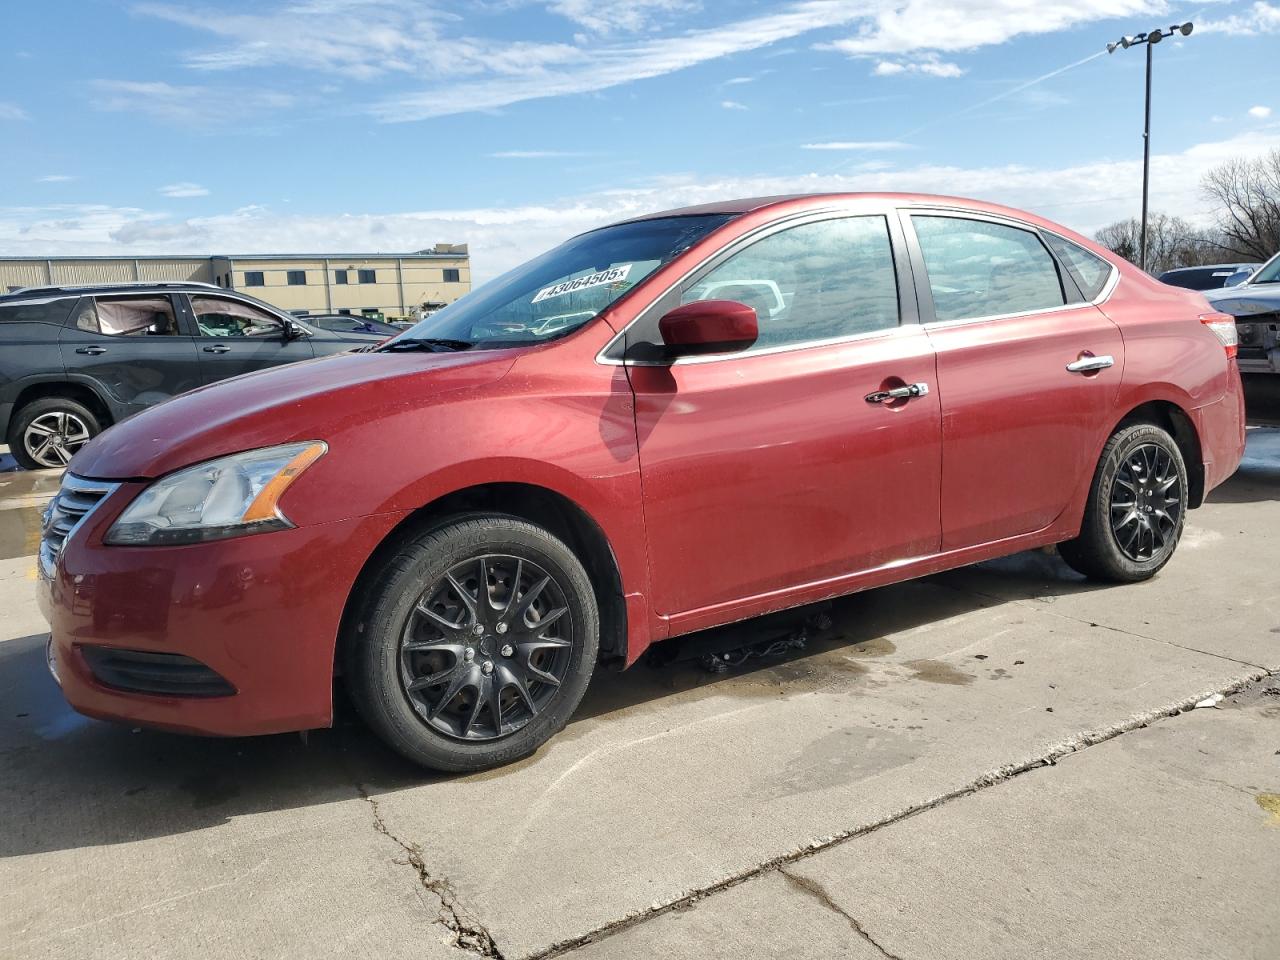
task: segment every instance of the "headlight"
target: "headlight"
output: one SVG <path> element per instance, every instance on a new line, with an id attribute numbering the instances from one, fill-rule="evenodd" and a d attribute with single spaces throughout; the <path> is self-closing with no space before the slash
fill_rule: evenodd
<path id="1" fill-rule="evenodd" d="M 104 542 L 117 545 L 165 545 L 194 543 L 292 527 L 276 505 L 288 486 L 308 467 L 328 450 L 325 442 L 304 442 L 244 452 L 188 467 L 157 480 L 131 503 L 108 531 Z"/>

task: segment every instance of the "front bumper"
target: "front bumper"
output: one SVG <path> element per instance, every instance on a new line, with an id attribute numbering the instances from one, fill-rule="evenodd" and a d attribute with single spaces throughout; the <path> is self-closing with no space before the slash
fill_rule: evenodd
<path id="1" fill-rule="evenodd" d="M 66 542 L 55 564 L 38 578 L 39 607 L 50 623 L 52 664 L 67 701 L 87 716 L 188 733 L 235 736 L 273 733 L 330 726 L 335 645 L 346 601 L 365 560 L 403 514 L 384 514 L 221 541 L 177 547 L 103 547 L 101 536 L 141 486 L 126 483 Z M 224 696 L 190 696 L 141 693 L 112 686 L 94 671 L 85 647 L 180 655 L 202 663 L 228 682 L 235 692 Z"/>

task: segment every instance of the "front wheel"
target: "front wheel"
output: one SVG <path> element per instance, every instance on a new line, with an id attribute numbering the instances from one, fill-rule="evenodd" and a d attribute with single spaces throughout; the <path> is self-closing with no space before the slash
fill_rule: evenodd
<path id="1" fill-rule="evenodd" d="M 540 527 L 509 516 L 472 514 L 452 519 L 409 538 L 381 560 L 347 640 L 349 689 L 361 716 L 392 748 L 423 766 L 454 773 L 481 770 L 525 757 L 563 728 L 584 694 L 597 658 L 599 627 L 594 591 L 582 564 L 564 543 Z"/>
<path id="2" fill-rule="evenodd" d="M 55 396 L 42 398 L 26 404 L 17 411 L 11 422 L 8 439 L 11 455 L 26 469 L 64 468 L 79 449 L 102 430 L 101 426 L 96 416 L 84 405 L 68 398 Z"/>
<path id="3" fill-rule="evenodd" d="M 1147 424 L 1137 424 L 1117 430 L 1105 447 L 1091 486 L 1080 535 L 1076 539 L 1058 545 L 1061 556 L 1073 569 L 1092 578 L 1115 582 L 1134 582 L 1150 578 L 1171 559 L 1182 532 L 1188 503 L 1187 470 L 1178 446 L 1166 430 Z"/>

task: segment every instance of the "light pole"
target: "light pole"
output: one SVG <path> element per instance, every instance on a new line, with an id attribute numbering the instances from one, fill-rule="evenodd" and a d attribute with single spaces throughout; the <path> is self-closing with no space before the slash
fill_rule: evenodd
<path id="1" fill-rule="evenodd" d="M 1142 200 L 1140 246 L 1140 265 L 1143 270 L 1147 270 L 1147 233 L 1149 178 L 1152 55 L 1152 48 L 1163 39 L 1178 34 L 1189 36 L 1194 28 L 1191 21 L 1162 30 L 1157 28 L 1151 32 L 1122 37 L 1117 41 L 1109 42 L 1106 47 L 1108 54 L 1113 53 L 1118 48 L 1126 49 L 1141 44 L 1146 46 L 1146 65 L 1144 131 L 1143 135 L 1144 145 Z"/>

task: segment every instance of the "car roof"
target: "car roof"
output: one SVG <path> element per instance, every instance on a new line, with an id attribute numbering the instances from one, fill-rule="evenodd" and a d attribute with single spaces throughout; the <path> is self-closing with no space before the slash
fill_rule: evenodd
<path id="1" fill-rule="evenodd" d="M 60 295 L 78 296 L 117 292 L 128 293 L 182 289 L 236 293 L 209 283 L 194 281 L 132 281 L 130 282 L 111 282 L 95 284 L 49 285 L 22 288 L 0 296 L 0 302 L 12 302 L 27 299 L 55 297 Z"/>
<path id="2" fill-rule="evenodd" d="M 825 201 L 876 200 L 887 201 L 902 205 L 927 205 L 957 207 L 1015 217 L 1022 220 L 1039 219 L 1025 211 L 979 200 L 945 195 L 878 192 L 820 192 L 769 196 L 720 201 L 659 211 L 625 219 L 617 222 L 626 223 L 670 217 L 708 215 L 742 215 L 768 207 L 794 207 L 801 208 L 818 204 Z"/>

